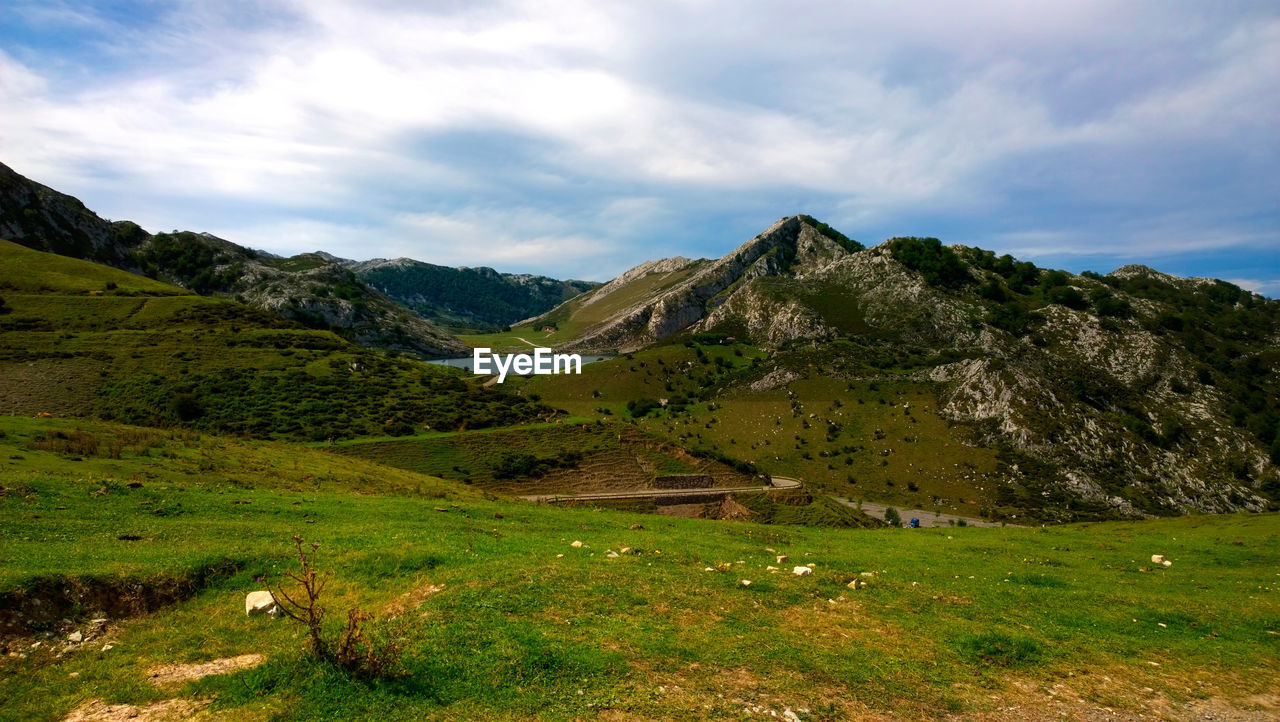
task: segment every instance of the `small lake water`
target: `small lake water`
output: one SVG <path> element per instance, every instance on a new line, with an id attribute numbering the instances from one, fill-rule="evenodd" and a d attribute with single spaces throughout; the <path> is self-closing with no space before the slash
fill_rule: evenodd
<path id="1" fill-rule="evenodd" d="M 469 371 L 473 370 L 474 362 L 474 356 L 466 356 L 468 357 L 451 358 L 430 360 L 429 363 L 448 366 L 465 369 Z M 582 361 L 584 365 L 589 363 L 616 358 L 616 355 L 602 355 L 580 354 Z"/>

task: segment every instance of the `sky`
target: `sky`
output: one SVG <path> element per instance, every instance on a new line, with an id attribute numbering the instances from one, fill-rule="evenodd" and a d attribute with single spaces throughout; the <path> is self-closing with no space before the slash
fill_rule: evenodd
<path id="1" fill-rule="evenodd" d="M 197 2 L 0 0 L 0 160 L 27 177 L 79 198 L 103 217 L 134 220 L 150 231 L 196 230 L 283 255 L 322 249 L 347 258 L 395 257 L 603 281 L 650 258 L 722 256 L 781 217 L 807 212 L 870 246 L 900 235 L 932 236 L 1078 272 L 1141 262 L 1172 274 L 1220 277 L 1280 297 L 1280 4 L 1272 2 L 827 2 L 532 0 Z"/>

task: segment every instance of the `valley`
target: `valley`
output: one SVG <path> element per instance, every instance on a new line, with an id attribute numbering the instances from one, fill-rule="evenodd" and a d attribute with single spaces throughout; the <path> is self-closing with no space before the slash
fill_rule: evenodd
<path id="1" fill-rule="evenodd" d="M 895 239 L 869 249 L 806 215 L 786 218 L 718 260 L 657 260 L 579 292 L 556 282 L 535 282 L 559 304 L 504 330 L 494 308 L 417 317 L 439 343 L 429 347 L 280 309 L 237 276 L 119 268 L 167 249 L 212 248 L 196 235 L 150 236 L 109 265 L 84 259 L 117 246 L 78 246 L 26 213 L 25 244 L 0 240 L 0 696 L 0 718 L 89 719 L 107 709 L 232 719 L 388 718 L 719 718 L 760 715 L 810 720 L 895 717 L 1274 717 L 1279 549 L 1275 382 L 1278 303 L 1218 281 L 1175 279 L 1144 268 L 1075 276 L 925 239 Z M 340 634 L 345 613 L 365 621 L 364 650 L 379 672 L 318 661 L 295 622 L 245 614 L 246 594 L 284 589 L 310 563 L 326 578 L 324 634 Z M 307 278 L 317 312 L 399 302 L 355 276 L 357 263 L 320 254 L 278 260 L 219 246 L 230 258 Z M 428 359 L 480 346 L 525 354 L 533 345 L 595 356 L 578 374 L 508 376 L 502 384 Z M 65 220 L 71 202 L 48 195 L 42 208 Z M 320 544 L 299 559 L 292 536 Z M 448 269 L 400 265 L 442 279 Z M 384 319 L 421 312 L 398 304 Z"/>

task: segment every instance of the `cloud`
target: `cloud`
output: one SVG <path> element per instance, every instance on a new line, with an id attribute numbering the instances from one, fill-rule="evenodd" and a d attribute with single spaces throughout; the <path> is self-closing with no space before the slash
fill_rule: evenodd
<path id="1" fill-rule="evenodd" d="M 1280 143 L 1273 131 L 1280 111 L 1280 18 L 1265 4 L 1222 13 L 1178 3 L 936 3 L 926 12 L 889 4 L 659 2 L 639 4 L 509 1 L 450 4 L 300 0 L 268 4 L 186 3 L 109 16 L 92 3 L 16 3 L 14 29 L 0 32 L 0 105 L 7 110 L 0 126 L 0 153 L 17 171 L 79 196 L 106 216 L 135 218 L 150 228 L 195 227 L 279 252 L 323 247 L 341 255 L 407 255 L 438 263 L 489 264 L 608 276 L 656 251 L 717 256 L 784 213 L 809 211 L 862 238 L 918 232 L 1029 253 L 1161 254 L 1280 241 L 1274 209 Z"/>

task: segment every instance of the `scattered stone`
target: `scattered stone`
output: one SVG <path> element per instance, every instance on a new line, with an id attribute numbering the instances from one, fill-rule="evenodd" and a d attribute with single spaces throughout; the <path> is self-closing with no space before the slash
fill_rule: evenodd
<path id="1" fill-rule="evenodd" d="M 267 615 L 273 618 L 277 617 L 281 612 L 281 608 L 270 591 L 256 591 L 248 594 L 245 599 L 245 607 L 246 615 L 251 616 Z"/>
<path id="2" fill-rule="evenodd" d="M 580 540 L 576 540 L 570 544 L 571 547 L 576 548 L 580 548 L 584 545 L 583 544 Z"/>
<path id="3" fill-rule="evenodd" d="M 788 555 L 783 554 L 779 554 L 776 558 L 776 563 L 781 564 L 786 563 L 789 559 Z"/>
<path id="4" fill-rule="evenodd" d="M 622 547 L 619 551 L 620 554 L 627 554 L 631 553 L 632 549 L 629 547 Z"/>
<path id="5" fill-rule="evenodd" d="M 1172 563 L 1171 561 L 1166 559 L 1160 563 L 1165 567 L 1169 567 L 1173 564 Z"/>
<path id="6" fill-rule="evenodd" d="M 745 587 L 751 585 L 751 581 L 749 580 L 744 579 L 742 580 L 741 581 L 741 585 Z"/>
<path id="7" fill-rule="evenodd" d="M 556 558 L 562 558 L 564 557 L 564 553 L 560 553 L 556 555 Z"/>
<path id="8" fill-rule="evenodd" d="M 497 519 L 502 519 L 505 517 L 499 512 L 495 512 L 494 514 L 494 518 Z"/>
<path id="9" fill-rule="evenodd" d="M 79 672 L 72 672 L 67 675 L 71 678 L 77 678 L 81 675 L 80 674 Z"/>
<path id="10" fill-rule="evenodd" d="M 83 636 L 80 631 L 76 631 L 71 633 L 67 636 L 67 640 L 72 643 L 76 643 L 77 644 L 83 641 Z"/>
<path id="11" fill-rule="evenodd" d="M 1151 562 L 1153 563 L 1160 564 L 1164 563 L 1166 559 L 1164 555 L 1156 554 L 1151 556 Z"/>
<path id="12" fill-rule="evenodd" d="M 114 645 L 110 644 L 106 644 L 102 647 L 102 651 L 104 652 L 108 651 L 112 649 Z"/>
<path id="13" fill-rule="evenodd" d="M 704 567 L 704 572 L 714 572 L 717 570 L 711 567 L 706 567 L 705 569 Z"/>
<path id="14" fill-rule="evenodd" d="M 779 568 L 775 566 L 767 566 L 766 571 L 773 573 L 779 572 Z"/>
<path id="15" fill-rule="evenodd" d="M 446 508 L 438 506 L 434 507 L 434 510 L 440 512 L 444 512 L 448 511 Z"/>
<path id="16" fill-rule="evenodd" d="M 606 555 L 606 557 L 611 558 L 619 558 L 620 555 L 616 552 L 612 551 L 609 551 Z"/>
<path id="17" fill-rule="evenodd" d="M 863 579 L 859 578 L 853 578 L 846 586 L 851 589 L 861 589 L 866 587 L 866 583 Z"/>
<path id="18" fill-rule="evenodd" d="M 629 527 L 630 530 L 642 530 L 645 528 L 640 524 L 634 524 Z"/>
<path id="19" fill-rule="evenodd" d="M 807 566 L 795 566 L 793 569 L 793 574 L 799 576 L 807 576 L 813 574 L 813 569 Z"/>

